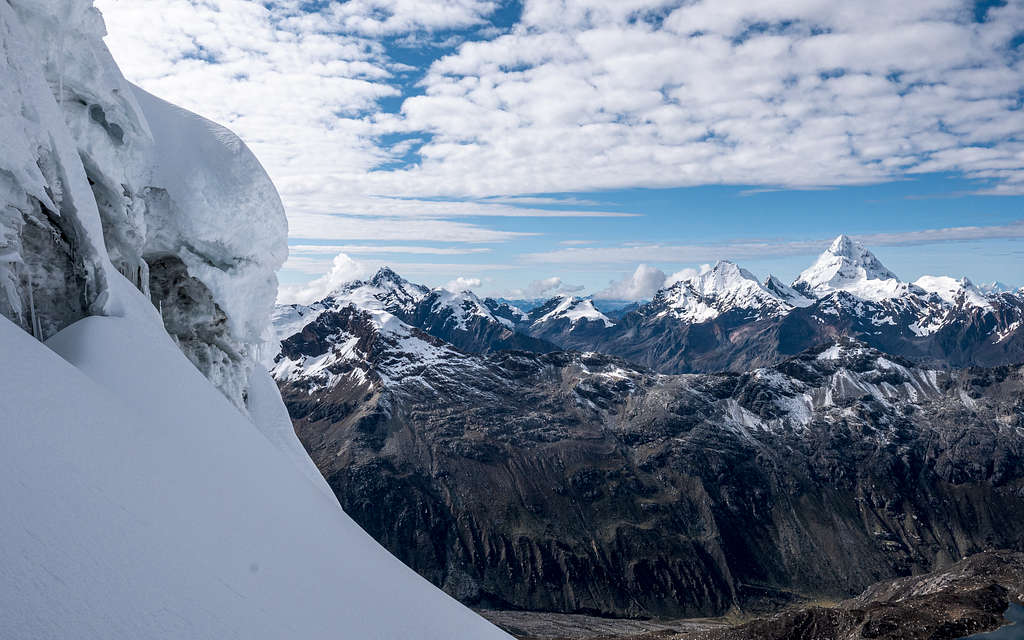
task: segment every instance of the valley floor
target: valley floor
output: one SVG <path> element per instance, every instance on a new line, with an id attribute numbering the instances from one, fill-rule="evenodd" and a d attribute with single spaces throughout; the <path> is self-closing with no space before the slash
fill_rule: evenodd
<path id="1" fill-rule="evenodd" d="M 727 625 L 726 621 L 715 619 L 642 620 L 598 617 L 585 615 L 507 610 L 476 610 L 480 615 L 521 640 L 658 640 L 677 637 L 681 633 L 723 628 Z"/>

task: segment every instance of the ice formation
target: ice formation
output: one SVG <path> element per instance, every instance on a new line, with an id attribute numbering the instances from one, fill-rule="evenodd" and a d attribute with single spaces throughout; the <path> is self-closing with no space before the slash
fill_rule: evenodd
<path id="1" fill-rule="evenodd" d="M 275 273 L 286 257 L 286 219 L 275 188 L 250 150 L 228 130 L 147 94 L 125 80 L 102 42 L 105 25 L 90 0 L 18 0 L 0 7 L 2 46 L 8 62 L 0 71 L 0 136 L 6 153 L 0 159 L 0 199 L 5 204 L 0 219 L 0 312 L 42 340 L 86 315 L 118 315 L 119 303 L 109 284 L 115 271 L 124 275 L 161 310 L 166 328 L 192 362 L 238 407 L 243 407 L 257 348 L 267 325 L 277 285 Z"/>

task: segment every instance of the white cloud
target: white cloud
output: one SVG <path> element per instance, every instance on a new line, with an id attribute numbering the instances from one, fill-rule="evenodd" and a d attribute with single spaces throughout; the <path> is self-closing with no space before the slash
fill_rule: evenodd
<path id="1" fill-rule="evenodd" d="M 492 248 L 480 247 L 433 247 L 408 245 L 293 245 L 289 247 L 290 257 L 299 254 L 322 254 L 333 253 L 338 251 L 349 254 L 416 254 L 439 255 L 464 255 L 488 253 L 492 252 Z"/>
<path id="2" fill-rule="evenodd" d="M 301 304 L 308 304 L 321 299 L 345 283 L 358 279 L 364 278 L 372 272 L 369 265 L 354 260 L 344 253 L 339 253 L 333 259 L 331 268 L 327 273 L 307 283 L 299 285 L 282 285 L 279 289 L 278 302 L 284 304 L 296 303 Z"/>
<path id="3" fill-rule="evenodd" d="M 553 296 L 557 294 L 568 294 L 582 291 L 585 287 L 581 285 L 571 285 L 564 282 L 561 277 L 553 276 L 546 278 L 532 281 L 525 288 L 511 290 L 508 295 L 515 298 L 525 298 L 529 299 Z"/>
<path id="4" fill-rule="evenodd" d="M 1024 189 L 1024 118 L 1017 89 L 1024 83 L 1024 66 L 1009 45 L 1024 21 L 1024 2 L 989 8 L 986 22 L 973 23 L 967 3 L 950 0 L 925 0 L 882 9 L 877 3 L 822 0 L 777 3 L 719 0 L 688 2 L 559 2 L 528 0 L 520 28 L 490 41 L 467 43 L 434 64 L 425 81 L 426 94 L 404 101 L 405 127 L 434 134 L 421 151 L 423 164 L 385 177 L 415 190 L 522 193 L 642 186 L 658 187 L 718 183 L 807 187 L 878 182 L 921 171 L 951 171 L 996 181 L 998 190 Z M 441 175 L 459 175 L 456 184 L 440 179 Z"/>
<path id="5" fill-rule="evenodd" d="M 532 233 L 494 230 L 474 224 L 448 220 L 381 218 L 307 214 L 289 216 L 289 234 L 293 238 L 336 240 L 419 241 L 473 243 L 485 243 L 502 242 L 538 234 Z"/>
<path id="6" fill-rule="evenodd" d="M 482 284 L 482 280 L 478 278 L 460 276 L 455 279 L 448 282 L 442 287 L 447 290 L 458 293 L 459 292 L 470 290 L 480 287 Z"/>
<path id="7" fill-rule="evenodd" d="M 571 247 L 544 252 L 522 254 L 523 262 L 546 264 L 610 264 L 633 263 L 644 260 L 666 263 L 690 263 L 723 259 L 733 260 L 760 257 L 802 255 L 818 253 L 828 246 L 832 237 L 804 240 L 737 240 L 725 243 L 696 245 L 635 244 L 613 247 Z M 914 246 L 945 243 L 999 239 L 1024 239 L 1024 219 L 1003 225 L 950 227 L 900 232 L 849 234 L 869 246 Z"/>
<path id="8" fill-rule="evenodd" d="M 669 287 L 678 282 L 688 280 L 693 278 L 710 270 L 712 265 L 706 263 L 697 268 L 684 268 L 668 276 L 664 282 L 664 287 Z"/>
<path id="9" fill-rule="evenodd" d="M 646 264 L 640 264 L 633 273 L 617 281 L 612 281 L 608 287 L 594 294 L 594 299 L 625 300 L 632 300 L 651 299 L 655 293 L 665 285 L 667 275 L 661 270 Z"/>
<path id="10" fill-rule="evenodd" d="M 290 0 L 262 3 L 238 0 L 96 0 L 109 25 L 108 43 L 129 78 L 156 93 L 237 129 L 266 164 L 290 212 L 433 217 L 505 213 L 482 205 L 513 203 L 516 195 L 641 186 L 660 187 L 719 183 L 807 188 L 887 180 L 924 171 L 952 171 L 992 181 L 991 193 L 1024 193 L 1024 116 L 1017 89 L 1024 84 L 1024 63 L 1009 45 L 1024 21 L 1024 2 L 989 8 L 985 22 L 973 23 L 969 4 L 960 0 L 928 0 L 882 5 L 868 1 L 799 0 L 780 4 L 734 0 L 526 0 L 520 25 L 488 40 L 469 41 L 433 64 L 422 83 L 423 94 L 405 99 L 400 114 L 380 113 L 379 99 L 400 96 L 409 66 L 393 61 L 379 38 L 383 35 L 462 28 L 487 22 L 497 3 L 483 0 L 363 0 L 310 4 Z M 373 193 L 408 196 L 499 196 L 506 200 L 458 205 L 373 202 Z M 419 165 L 398 170 L 374 170 L 421 144 Z M 516 204 L 560 204 L 552 199 L 529 196 Z M 389 147 L 380 140 L 384 134 L 406 136 Z"/>
<path id="11" fill-rule="evenodd" d="M 497 8 L 496 2 L 484 2 L 477 0 L 446 0 L 442 3 L 435 0 L 347 0 L 347 2 L 332 2 L 326 12 L 332 22 L 346 30 L 372 36 L 389 35 L 420 30 L 432 31 L 462 28 L 480 24 Z"/>

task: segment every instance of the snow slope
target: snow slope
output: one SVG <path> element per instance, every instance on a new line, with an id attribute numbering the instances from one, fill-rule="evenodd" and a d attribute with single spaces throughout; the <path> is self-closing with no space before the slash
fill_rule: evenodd
<path id="1" fill-rule="evenodd" d="M 935 293 L 941 300 L 947 304 L 955 306 L 963 304 L 991 311 L 993 309 L 992 305 L 982 292 L 967 278 L 956 279 L 946 276 L 923 276 L 913 283 L 927 292 Z"/>
<path id="2" fill-rule="evenodd" d="M 11 638 L 305 638 L 484 639 L 508 637 L 400 564 L 345 515 L 283 422 L 283 405 L 266 378 L 256 378 L 249 408 L 260 429 L 255 428 L 183 356 L 155 319 L 141 320 L 148 303 L 139 294 L 125 318 L 89 317 L 75 323 L 47 341 L 52 351 L 6 319 L 0 317 L 0 342 L 11 366 L 0 368 L 0 412 L 7 427 L 0 453 L 0 576 L 0 629 Z"/>

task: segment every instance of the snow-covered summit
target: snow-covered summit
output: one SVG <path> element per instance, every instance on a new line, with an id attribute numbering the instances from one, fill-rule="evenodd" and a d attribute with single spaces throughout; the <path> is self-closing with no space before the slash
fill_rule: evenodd
<path id="1" fill-rule="evenodd" d="M 456 292 L 443 288 L 432 289 L 428 297 L 431 304 L 431 312 L 435 314 L 450 314 L 454 329 L 465 331 L 469 320 L 474 317 L 507 326 L 507 321 L 497 318 L 483 301 L 471 291 L 465 290 Z"/>
<path id="2" fill-rule="evenodd" d="M 836 291 L 845 291 L 865 300 L 877 301 L 904 295 L 908 290 L 908 286 L 878 260 L 863 244 L 844 235 L 839 235 L 828 249 L 819 256 L 815 263 L 799 275 L 791 287 L 804 294 L 819 298 Z"/>
<path id="3" fill-rule="evenodd" d="M 554 297 L 530 313 L 532 320 L 531 326 L 536 327 L 560 320 L 568 320 L 571 325 L 576 325 L 581 322 L 600 322 L 606 328 L 612 327 L 615 323 L 597 309 L 592 299 L 568 295 Z"/>
<path id="4" fill-rule="evenodd" d="M 392 312 L 409 311 L 430 292 L 429 288 L 422 285 L 410 282 L 385 265 L 379 269 L 368 281 L 356 280 L 343 285 L 333 292 L 325 302 L 331 302 L 335 306 L 344 306 L 351 304 L 363 309 L 384 309 Z"/>
<path id="5" fill-rule="evenodd" d="M 719 261 L 714 267 L 689 279 L 678 282 L 671 286 L 658 292 L 650 306 L 658 316 L 668 315 L 687 322 L 695 323 L 706 322 L 732 310 L 748 310 L 758 317 L 783 313 L 792 308 L 791 304 L 759 282 L 753 274 L 730 261 Z"/>
<path id="6" fill-rule="evenodd" d="M 1011 286 L 997 280 L 994 280 L 986 283 L 978 283 L 975 285 L 984 295 L 990 295 L 1008 292 L 1014 290 Z"/>

